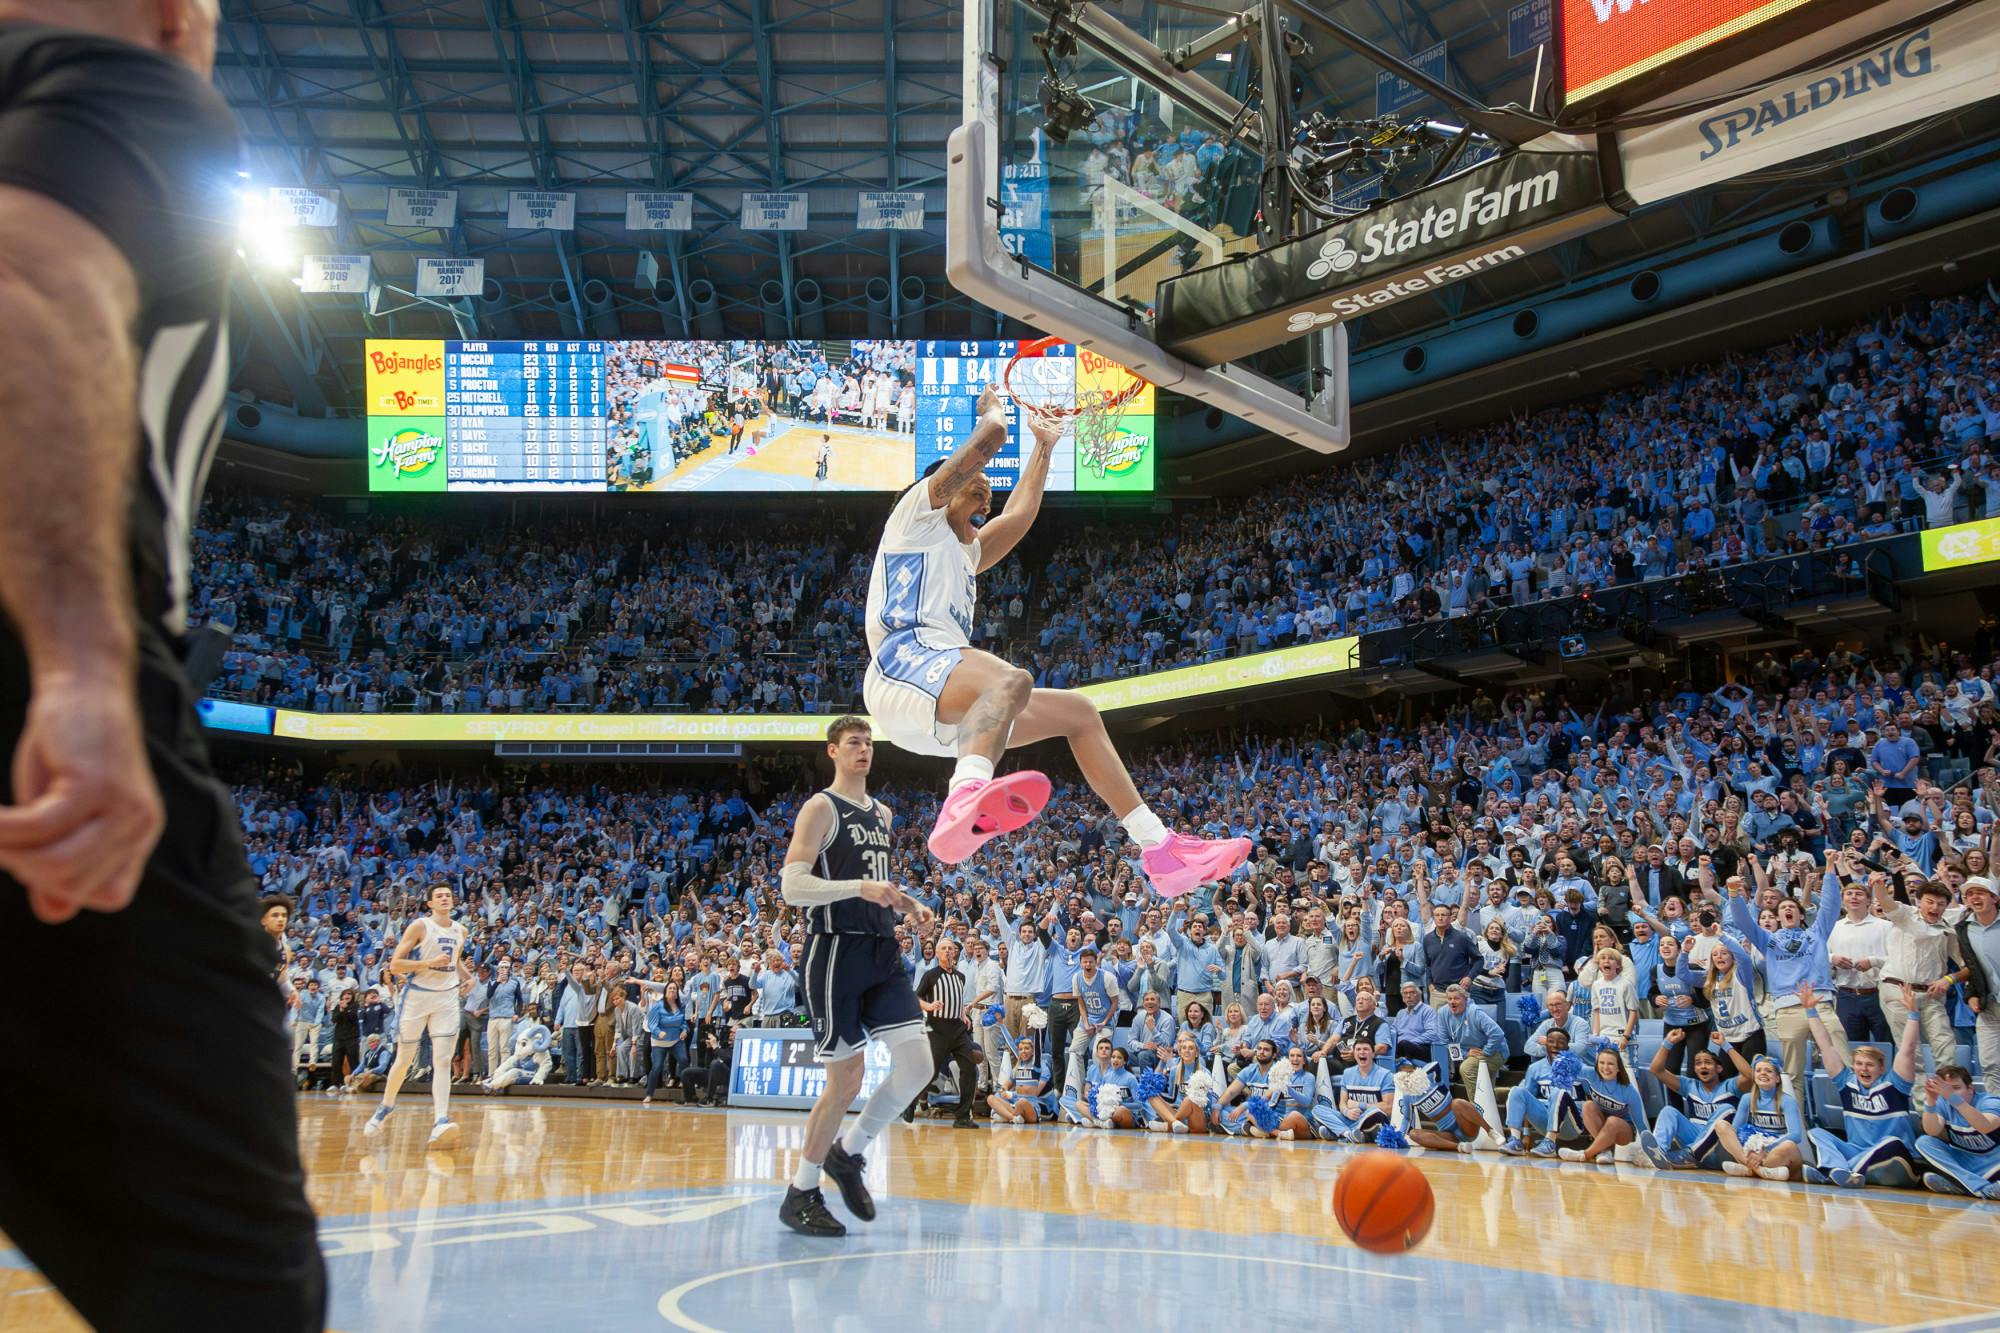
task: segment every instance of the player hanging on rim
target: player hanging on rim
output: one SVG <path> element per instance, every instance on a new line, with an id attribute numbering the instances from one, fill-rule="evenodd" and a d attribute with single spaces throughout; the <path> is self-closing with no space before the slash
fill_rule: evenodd
<path id="1" fill-rule="evenodd" d="M 983 470 L 1007 441 L 1007 425 L 996 388 L 989 383 L 977 401 L 978 422 L 965 443 L 902 496 L 888 520 L 870 579 L 866 628 L 871 659 L 864 680 L 864 701 L 887 740 L 910 752 L 958 759 L 948 793 L 927 845 L 945 865 L 962 863 L 988 840 L 1028 824 L 1049 800 L 1050 784 L 1040 772 L 1020 771 L 994 778 L 995 765 L 1007 748 L 1066 737 L 1083 775 L 1141 847 L 1143 869 L 1157 892 L 1171 898 L 1225 877 L 1248 859 L 1248 839 L 1203 840 L 1169 830 L 1141 799 L 1093 701 L 1077 691 L 1034 688 L 1031 674 L 969 644 L 978 575 L 999 563 L 1024 537 L 1037 514 L 1060 426 L 1030 416 L 1035 442 L 1003 514 L 986 522 L 993 493 Z"/>
<path id="2" fill-rule="evenodd" d="M 463 962 L 465 927 L 451 921 L 454 893 L 447 884 L 434 884 L 428 894 L 429 915 L 412 921 L 402 935 L 389 964 L 389 972 L 409 975 L 396 1009 L 397 1049 L 384 1086 L 382 1103 L 363 1129 L 368 1138 L 378 1135 L 391 1112 L 426 1027 L 430 1034 L 433 1064 L 431 1083 L 435 1120 L 427 1146 L 449 1147 L 456 1140 L 459 1128 L 449 1119 L 450 1059 L 460 1022 L 460 991 L 471 985 L 472 975 Z"/>
<path id="3" fill-rule="evenodd" d="M 892 812 L 866 792 L 874 742 L 867 722 L 850 715 L 835 720 L 826 733 L 835 776 L 828 789 L 807 799 L 798 816 L 781 874 L 781 893 L 788 904 L 803 910 L 808 932 L 802 982 L 817 1041 L 816 1054 L 828 1077 L 809 1116 L 800 1166 L 781 1205 L 780 1220 L 803 1235 L 838 1237 L 847 1229 L 828 1210 L 819 1186 L 823 1172 L 834 1180 L 849 1211 L 862 1221 L 874 1220 L 875 1206 L 863 1179 L 865 1149 L 931 1083 L 934 1067 L 920 1005 L 902 964 L 894 934 L 898 912 L 920 924 L 932 918 L 930 910 L 889 882 Z M 891 1071 L 864 1104 L 858 1119 L 836 1143 L 835 1134 L 863 1083 L 865 1044 L 872 1039 L 885 1043 Z"/>

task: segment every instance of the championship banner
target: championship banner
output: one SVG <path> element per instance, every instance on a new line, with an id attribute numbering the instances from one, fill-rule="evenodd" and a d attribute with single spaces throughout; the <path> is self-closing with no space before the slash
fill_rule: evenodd
<path id="1" fill-rule="evenodd" d="M 334 192 L 290 187 L 270 187 L 267 194 L 269 211 L 288 225 L 299 227 L 332 228 L 338 226 L 339 216 L 338 194 Z"/>
<path id="2" fill-rule="evenodd" d="M 629 192 L 626 196 L 626 226 L 628 230 L 651 230 L 690 231 L 693 195 L 686 192 Z"/>
<path id="3" fill-rule="evenodd" d="M 1604 225 L 1619 216 L 1607 203 L 1594 154 L 1562 152 L 1518 152 L 1494 159 L 1355 218 L 1268 249 L 1166 280 L 1160 285 L 1156 329 L 1159 342 L 1178 357 L 1206 366 L 1229 362 L 1354 316 L 1445 287 Z"/>
<path id="4" fill-rule="evenodd" d="M 437 297 L 475 296 L 483 292 L 485 279 L 483 259 L 422 257 L 418 259 L 415 295 Z"/>
<path id="5" fill-rule="evenodd" d="M 386 225 L 397 227 L 448 228 L 456 224 L 458 197 L 456 191 L 410 189 L 391 187 L 388 192 Z"/>
<path id="6" fill-rule="evenodd" d="M 1662 200 L 1839 146 L 2000 94 L 2000 0 L 1985 0 L 1853 57 L 1767 84 L 1751 93 L 1683 117 L 1617 136 L 1627 193 L 1639 204 Z"/>
<path id="7" fill-rule="evenodd" d="M 576 194 L 572 192 L 538 191 L 514 191 L 509 193 L 507 227 L 514 230 L 551 230 L 570 231 L 575 229 Z"/>
<path id="8" fill-rule="evenodd" d="M 925 196 L 923 192 L 883 191 L 862 191 L 859 196 L 856 227 L 861 230 L 922 230 L 925 220 Z"/>
<path id="9" fill-rule="evenodd" d="M 1390 116 L 1429 97 L 1428 93 L 1388 70 L 1381 70 L 1376 73 L 1376 116 Z M 1443 40 L 1412 55 L 1407 62 L 1435 82 L 1444 83 L 1447 79 L 1447 46 Z"/>
<path id="10" fill-rule="evenodd" d="M 370 286 L 372 261 L 369 255 L 309 255 L 304 258 L 299 290 L 306 293 L 333 293 L 366 294 Z"/>
<path id="11" fill-rule="evenodd" d="M 1553 33 L 1553 0 L 1525 0 L 1510 7 L 1507 14 L 1508 58 L 1512 60 L 1525 56 L 1551 40 Z"/>
<path id="12" fill-rule="evenodd" d="M 797 231 L 806 229 L 808 219 L 808 197 L 802 193 L 744 193 L 741 202 L 740 225 L 744 230 Z"/>

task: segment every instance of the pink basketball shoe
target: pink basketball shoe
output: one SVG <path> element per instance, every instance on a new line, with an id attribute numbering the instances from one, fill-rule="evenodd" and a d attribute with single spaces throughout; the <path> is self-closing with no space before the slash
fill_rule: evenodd
<path id="1" fill-rule="evenodd" d="M 1143 870 L 1155 891 L 1163 897 L 1178 897 L 1204 885 L 1224 878 L 1247 861 L 1253 846 L 1247 838 L 1205 840 L 1170 831 L 1165 841 L 1145 850 L 1141 857 Z"/>
<path id="2" fill-rule="evenodd" d="M 1043 773 L 1019 771 L 987 781 L 974 781 L 961 786 L 946 798 L 928 842 L 930 853 L 945 865 L 956 865 L 971 857 L 978 849 L 993 838 L 1025 826 L 1039 814 L 1050 798 L 1051 784 Z"/>

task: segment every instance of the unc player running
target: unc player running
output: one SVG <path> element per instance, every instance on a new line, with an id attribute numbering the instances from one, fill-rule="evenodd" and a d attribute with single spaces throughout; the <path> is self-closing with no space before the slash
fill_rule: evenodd
<path id="1" fill-rule="evenodd" d="M 363 1129 L 368 1138 L 378 1135 L 392 1110 L 423 1033 L 428 1027 L 433 1052 L 432 1097 L 436 1116 L 427 1146 L 449 1147 L 457 1140 L 458 1128 L 449 1118 L 449 1057 L 460 1023 L 460 991 L 473 980 L 463 961 L 465 926 L 452 922 L 453 890 L 440 882 L 429 890 L 430 915 L 413 920 L 404 931 L 389 964 L 389 971 L 410 976 L 397 1006 L 397 1050 L 385 1084 L 382 1103 Z"/>
<path id="2" fill-rule="evenodd" d="M 977 402 L 978 421 L 965 443 L 902 496 L 888 520 L 869 583 L 866 630 L 871 659 L 864 680 L 864 700 L 885 737 L 903 750 L 958 760 L 928 847 L 947 866 L 964 862 L 992 837 L 1017 830 L 1038 815 L 1049 799 L 1050 783 L 1040 772 L 1020 771 L 995 779 L 995 765 L 1005 750 L 1060 736 L 1067 740 L 1085 778 L 1143 850 L 1142 867 L 1157 893 L 1171 898 L 1227 876 L 1247 860 L 1251 843 L 1242 838 L 1208 841 L 1171 831 L 1141 799 L 1090 698 L 1072 690 L 1034 689 L 1031 674 L 969 644 L 978 575 L 998 564 L 1023 539 L 1038 511 L 1060 427 L 1033 421 L 1035 444 L 1002 515 L 987 521 L 993 492 L 983 470 L 1007 441 L 1007 423 L 995 387 L 989 383 Z"/>

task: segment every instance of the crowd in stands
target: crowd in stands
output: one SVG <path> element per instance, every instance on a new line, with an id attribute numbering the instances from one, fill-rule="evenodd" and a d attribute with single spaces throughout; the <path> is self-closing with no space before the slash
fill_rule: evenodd
<path id="1" fill-rule="evenodd" d="M 984 1051 L 981 1091 L 997 1123 L 1056 1114 L 1079 1124 L 1422 1143 L 1774 1176 L 2000 1195 L 2000 925 L 1991 878 L 2000 807 L 2000 716 L 1992 642 L 1916 644 L 1893 656 L 1835 643 L 1755 662 L 1721 689 L 1666 686 L 1604 698 L 1475 693 L 1441 710 L 1271 737 L 1215 733 L 1165 740 L 1133 757 L 1137 785 L 1168 823 L 1205 836 L 1248 835 L 1258 850 L 1233 880 L 1168 903 L 1150 894 L 1119 824 L 1056 764 L 1057 793 L 1039 820 L 951 869 L 924 854 L 942 783 L 881 783 L 895 816 L 895 872 L 937 917 L 898 936 L 913 977 L 954 940 Z M 457 891 L 476 971 L 456 1071 L 503 1081 L 635 1082 L 705 1098 L 724 1090 L 736 1027 L 799 1022 L 803 926 L 778 893 L 778 869 L 799 804 L 819 782 L 797 757 L 776 756 L 721 784 L 661 782 L 656 772 L 563 768 L 417 779 L 395 768 L 308 781 L 286 761 L 261 761 L 237 786 L 253 869 L 293 906 L 287 936 L 301 1064 L 351 1083 L 396 1000 L 386 954 L 433 882 Z"/>
<path id="2" fill-rule="evenodd" d="M 2000 512 L 2000 303 L 1984 288 L 1680 371 L 1642 387 L 1552 408 L 1273 485 L 1242 499 L 1074 526 L 1046 513 L 1030 552 L 983 580 L 978 641 L 1032 668 L 1040 684 L 1060 686 L 1531 602 L 1789 552 L 1845 550 L 1871 538 Z M 857 704 L 863 607 L 876 518 L 861 512 L 724 541 L 676 516 L 641 513 L 498 530 L 328 513 L 296 502 L 210 500 L 197 530 L 196 615 L 237 628 L 219 693 L 306 709 L 786 711 Z"/>

